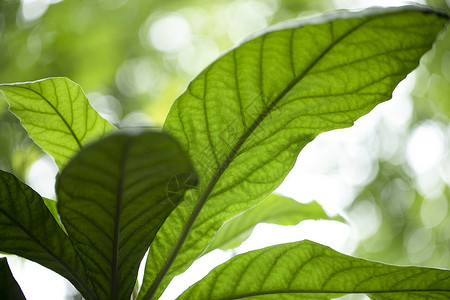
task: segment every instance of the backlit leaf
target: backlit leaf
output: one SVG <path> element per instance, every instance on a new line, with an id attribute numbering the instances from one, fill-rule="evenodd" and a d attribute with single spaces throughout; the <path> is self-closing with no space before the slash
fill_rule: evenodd
<path id="1" fill-rule="evenodd" d="M 19 181 L 14 175 L 0 170 L 0 251 L 21 256 L 38 263 L 58 273 L 68 279 L 80 292 L 86 299 L 94 299 L 93 293 L 90 289 L 90 285 L 80 259 L 77 255 L 68 237 L 59 226 L 44 203 L 43 199 L 33 190 L 25 184 Z"/>
<path id="2" fill-rule="evenodd" d="M 270 194 L 263 202 L 228 221 L 221 227 L 214 237 L 212 242 L 204 252 L 207 253 L 215 249 L 220 249 L 225 250 L 238 247 L 241 243 L 249 237 L 252 232 L 254 227 L 259 223 L 268 223 L 282 225 L 295 225 L 304 220 L 311 219 L 317 220 L 322 219 L 343 221 L 341 217 L 329 218 L 320 205 L 316 202 L 312 202 L 305 204 L 300 203 L 290 198 L 276 194 Z"/>
<path id="3" fill-rule="evenodd" d="M 103 136 L 107 133 L 113 131 L 115 127 L 102 118 L 90 105 L 80 86 L 67 78 L 48 78 L 40 81 L 0 85 L 0 90 L 5 94 L 5 98 L 9 104 L 9 108 L 20 120 L 23 127 L 28 131 L 29 135 L 40 147 L 54 158 L 60 170 L 73 155 L 88 143 Z"/>
<path id="4" fill-rule="evenodd" d="M 65 228 L 62 226 L 57 209 L 57 201 L 43 197 L 42 198 L 47 208 L 50 212 L 58 224 L 63 230 L 65 233 Z"/>
<path id="5" fill-rule="evenodd" d="M 66 165 L 57 181 L 58 209 L 62 221 L 77 252 L 81 258 L 99 299 L 129 299 L 135 283 L 139 265 L 155 234 L 168 215 L 183 197 L 184 191 L 196 184 L 196 176 L 187 155 L 174 140 L 166 134 L 158 132 L 142 132 L 137 134 L 123 133 L 113 135 L 85 147 Z"/>
<path id="6" fill-rule="evenodd" d="M 199 188 L 188 192 L 185 201 L 171 214 L 156 237 L 150 249 L 141 296 L 148 300 L 155 294 L 157 298 L 173 277 L 187 269 L 195 259 L 201 255 L 225 221 L 260 202 L 278 186 L 292 168 L 301 149 L 321 132 L 352 126 L 354 121 L 366 114 L 378 104 L 391 98 L 392 92 L 398 83 L 418 65 L 420 57 L 430 49 L 436 36 L 443 28 L 448 20 L 447 16 L 427 9 L 408 6 L 393 9 L 371 10 L 354 14 L 340 12 L 337 16 L 327 15 L 298 24 L 291 23 L 287 28 L 266 33 L 247 42 L 232 50 L 206 68 L 174 103 L 163 128 L 174 135 L 193 160 L 194 166 L 201 176 Z"/>
<path id="7" fill-rule="evenodd" d="M 278 245 L 242 254 L 235 257 L 214 269 L 205 277 L 182 294 L 178 299 L 207 299 L 211 300 L 242 299 L 332 299 L 342 294 L 367 294 L 376 299 L 388 299 L 392 300 L 403 299 L 450 299 L 450 270 L 435 269 L 422 267 L 404 267 L 384 264 L 365 260 L 344 255 L 324 246 L 308 241 L 299 242 Z"/>

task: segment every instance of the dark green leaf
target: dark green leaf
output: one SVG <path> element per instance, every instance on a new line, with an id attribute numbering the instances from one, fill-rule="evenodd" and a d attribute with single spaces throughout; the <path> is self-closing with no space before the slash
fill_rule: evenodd
<path id="1" fill-rule="evenodd" d="M 304 220 L 309 219 L 322 219 L 344 221 L 341 217 L 329 218 L 320 205 L 316 202 L 311 202 L 307 204 L 303 204 L 285 196 L 274 194 L 270 194 L 263 202 L 228 221 L 219 229 L 212 242 L 205 251 L 204 254 L 216 249 L 220 249 L 225 250 L 237 247 L 245 240 L 249 237 L 252 232 L 254 227 L 259 223 L 269 223 L 281 225 L 295 225 Z"/>
<path id="2" fill-rule="evenodd" d="M 222 299 L 254 299 L 264 295 L 263 299 L 331 299 L 336 297 L 340 294 L 370 294 L 375 299 L 388 299 L 392 300 L 403 299 L 450 299 L 450 270 L 435 269 L 420 267 L 402 267 L 373 262 L 344 255 L 324 246 L 308 241 L 300 242 L 278 245 L 242 254 L 219 266 L 212 271 L 204 278 L 184 292 L 179 299 Z"/>
<path id="3" fill-rule="evenodd" d="M 0 85 L 0 90 L 4 93 L 10 109 L 20 120 L 32 139 L 49 154 L 54 158 L 60 170 L 76 152 L 89 142 L 99 138 L 114 130 L 113 126 L 101 117 L 90 105 L 80 86 L 66 78 L 52 78 L 33 82 Z"/>
<path id="4" fill-rule="evenodd" d="M 59 226 L 45 205 L 43 200 L 36 192 L 26 185 L 18 180 L 14 175 L 0 170 L 0 251 L 18 255 L 38 263 L 54 271 L 67 278 L 83 295 L 86 299 L 93 299 L 94 297 L 90 288 L 90 284 L 80 260 L 67 236 Z"/>
<path id="5" fill-rule="evenodd" d="M 177 138 L 193 160 L 195 168 L 202 175 L 198 190 L 188 192 L 190 201 L 184 201 L 166 221 L 151 246 L 141 294 L 148 300 L 155 293 L 157 297 L 174 276 L 184 271 L 204 251 L 223 222 L 261 201 L 279 185 L 291 169 L 301 149 L 322 132 L 351 126 L 355 120 L 367 113 L 378 104 L 391 98 L 392 91 L 401 80 L 418 65 L 420 57 L 430 49 L 436 36 L 447 22 L 447 16 L 426 9 L 408 6 L 394 9 L 370 10 L 353 14 L 342 14 L 312 19 L 309 23 L 291 24 L 290 28 L 269 32 L 249 41 L 227 53 L 204 70 L 189 86 L 186 92 L 174 102 L 164 127 Z"/>
<path id="6" fill-rule="evenodd" d="M 116 134 L 94 143 L 84 148 L 66 166 L 57 181 L 58 208 L 62 221 L 74 245 L 84 264 L 87 273 L 93 284 L 99 299 L 129 299 L 135 283 L 139 265 L 155 234 L 168 215 L 183 197 L 182 192 L 196 184 L 196 176 L 187 156 L 173 138 L 166 134 L 158 132 L 146 132 L 137 134 Z"/>
<path id="7" fill-rule="evenodd" d="M 20 287 L 13 276 L 7 262 L 7 258 L 0 258 L 0 295 L 2 299 L 13 300 L 24 300 L 26 299 Z"/>

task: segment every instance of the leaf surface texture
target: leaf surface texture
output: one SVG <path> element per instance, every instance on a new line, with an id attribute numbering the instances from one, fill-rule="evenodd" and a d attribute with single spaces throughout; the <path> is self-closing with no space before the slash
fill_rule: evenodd
<path id="1" fill-rule="evenodd" d="M 235 48 L 207 67 L 174 103 L 163 128 L 174 135 L 189 154 L 201 178 L 198 188 L 187 193 L 186 198 L 169 217 L 154 240 L 149 253 L 141 295 L 145 299 L 159 296 L 173 277 L 187 269 L 206 249 L 217 231 L 225 221 L 260 202 L 278 186 L 292 168 L 301 149 L 321 132 L 352 126 L 353 122 L 382 102 L 390 99 L 395 86 L 418 65 L 420 57 L 430 49 L 435 38 L 445 25 L 448 17 L 415 7 L 386 9 L 336 17 L 327 17 L 287 28 L 266 33 Z"/>
<path id="2" fill-rule="evenodd" d="M 90 105 L 80 86 L 67 78 L 50 78 L 33 82 L 0 85 L 0 90 L 4 93 L 10 109 L 19 119 L 23 127 L 27 130 L 29 135 L 40 147 L 54 158 L 57 165 L 61 170 L 68 160 L 86 144 L 101 137 L 107 133 L 112 131 L 116 128 L 101 117 Z"/>
<path id="3" fill-rule="evenodd" d="M 356 258 L 339 253 L 325 246 L 308 241 L 295 242 L 297 243 L 282 244 L 242 254 L 235 257 L 211 271 L 208 275 L 185 291 L 178 299 L 207 299 L 211 300 L 252 299 L 330 299 L 335 298 L 341 294 L 367 294 L 376 299 L 382 300 L 387 299 L 395 300 L 402 299 L 450 299 L 450 271 L 446 270 L 420 267 L 404 267 L 384 264 Z"/>
<path id="4" fill-rule="evenodd" d="M 58 273 L 66 278 L 79 290 L 82 295 L 88 299 L 94 299 L 90 284 L 80 259 L 76 253 L 68 237 L 60 227 L 44 203 L 44 200 L 33 190 L 25 184 L 20 181 L 12 174 L 0 170 L 0 251 L 21 256 L 38 263 Z"/>
<path id="5" fill-rule="evenodd" d="M 57 182 L 58 208 L 62 221 L 77 252 L 81 258 L 99 299 L 129 299 L 134 286 L 140 262 L 157 231 L 166 218 L 182 198 L 185 190 L 195 185 L 197 178 L 187 155 L 169 135 L 158 132 L 143 132 L 135 134 L 125 133 L 115 134 L 89 145 L 81 150 L 62 172 Z"/>

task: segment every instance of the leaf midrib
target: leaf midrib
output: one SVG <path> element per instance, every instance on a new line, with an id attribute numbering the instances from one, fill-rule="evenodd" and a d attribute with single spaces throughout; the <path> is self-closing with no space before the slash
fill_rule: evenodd
<path id="1" fill-rule="evenodd" d="M 277 104 L 285 97 L 288 92 L 304 78 L 317 63 L 345 38 L 369 22 L 373 18 L 367 18 L 349 30 L 336 40 L 331 43 L 301 74 L 293 79 L 289 85 L 285 88 L 255 120 L 249 128 L 243 134 L 233 148 L 232 148 L 223 162 L 214 174 L 211 180 L 197 202 L 178 239 L 168 257 L 168 258 L 145 295 L 143 299 L 149 300 L 153 297 L 162 281 L 172 265 L 188 236 L 190 231 L 214 187 L 220 178 L 231 163 L 241 147 L 254 131 L 270 113 Z M 263 43 L 266 35 L 263 35 L 261 43 Z M 237 51 L 236 49 L 232 51 Z"/>
<path id="2" fill-rule="evenodd" d="M 53 109 L 63 122 L 70 132 L 70 133 L 74 139 L 80 149 L 84 146 L 82 144 L 75 133 L 72 128 L 64 117 L 59 111 L 45 96 L 38 92 L 30 88 L 18 85 L 10 85 L 19 88 L 29 91 L 33 92 L 34 93 L 40 97 Z M 7 87 L 8 85 L 4 85 Z M 52 84 L 54 85 L 53 81 Z M 40 82 L 39 85 L 40 87 Z M 56 95 L 56 90 L 55 93 Z"/>
<path id="3" fill-rule="evenodd" d="M 112 270 L 111 299 L 115 300 L 119 298 L 119 255 L 120 231 L 121 233 L 120 225 L 122 209 L 123 193 L 123 188 L 125 176 L 125 172 L 126 164 L 129 152 L 131 147 L 132 141 L 130 140 L 127 144 L 126 142 L 121 158 L 119 170 L 119 178 L 117 187 L 116 206 L 116 210 L 114 222 L 114 235 L 113 239 L 112 256 Z"/>

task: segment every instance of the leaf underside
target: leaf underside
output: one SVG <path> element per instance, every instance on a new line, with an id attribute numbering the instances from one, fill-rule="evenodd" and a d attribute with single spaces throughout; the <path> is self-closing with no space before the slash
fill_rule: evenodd
<path id="1" fill-rule="evenodd" d="M 300 242 L 278 245 L 242 254 L 235 257 L 211 271 L 208 275 L 185 291 L 178 299 L 207 299 L 211 300 L 248 299 L 331 299 L 343 294 L 366 294 L 376 299 L 389 299 L 393 300 L 402 299 L 450 299 L 450 271 L 421 267 L 405 267 L 389 265 L 365 260 L 344 255 L 322 245 L 309 241 Z"/>
<path id="2" fill-rule="evenodd" d="M 371 14 L 371 10 L 343 19 L 327 19 L 327 23 L 300 26 L 266 33 L 232 50 L 206 68 L 174 103 L 163 128 L 174 135 L 191 157 L 198 173 L 202 175 L 198 189 L 187 192 L 185 201 L 178 206 L 162 226 L 150 248 L 140 297 L 146 299 L 159 296 L 173 277 L 186 270 L 205 250 L 217 231 L 225 221 L 260 202 L 279 185 L 293 166 L 300 150 L 320 133 L 334 129 L 348 127 L 378 104 L 389 99 L 396 85 L 417 66 L 421 56 L 430 49 L 435 38 L 447 21 L 446 17 L 428 10 L 406 7 Z"/>
<path id="3" fill-rule="evenodd" d="M 185 190 L 194 186 L 197 179 L 188 157 L 176 142 L 169 135 L 159 132 L 143 132 L 135 134 L 122 133 L 113 135 L 85 147 L 71 160 L 63 171 L 57 181 L 58 209 L 62 221 L 77 252 L 81 258 L 89 278 L 94 286 L 98 299 L 129 299 L 135 283 L 139 265 L 155 234 L 165 219 L 182 198 Z"/>
<path id="4" fill-rule="evenodd" d="M 81 262 L 74 249 L 68 237 L 60 227 L 47 208 L 42 198 L 33 190 L 25 184 L 19 181 L 14 175 L 0 170 L 0 251 L 20 256 L 36 262 L 58 273 L 66 278 L 79 290 L 82 295 L 88 299 L 92 299 L 93 295 L 90 284 Z"/>

